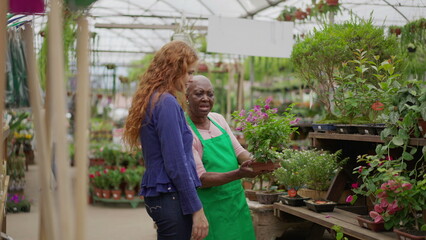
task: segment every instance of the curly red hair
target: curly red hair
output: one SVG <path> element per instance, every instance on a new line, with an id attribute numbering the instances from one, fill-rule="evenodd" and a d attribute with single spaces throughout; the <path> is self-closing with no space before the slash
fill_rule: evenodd
<path id="1" fill-rule="evenodd" d="M 159 98 L 163 93 L 167 92 L 177 97 L 178 101 L 182 107 L 184 107 L 185 95 L 184 97 L 185 83 L 185 78 L 190 66 L 198 61 L 198 57 L 196 51 L 189 45 L 182 41 L 172 41 L 163 46 L 155 55 L 152 61 L 146 71 L 142 76 L 137 89 L 133 97 L 132 104 L 129 110 L 129 114 L 126 120 L 123 137 L 123 141 L 131 147 L 139 147 L 139 133 L 142 122 L 148 113 L 146 110 L 151 97 L 155 91 L 157 93 L 152 100 L 151 106 L 155 105 Z"/>

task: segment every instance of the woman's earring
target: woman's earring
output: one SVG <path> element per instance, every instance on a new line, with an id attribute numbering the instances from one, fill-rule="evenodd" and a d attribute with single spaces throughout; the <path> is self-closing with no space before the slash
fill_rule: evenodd
<path id="1" fill-rule="evenodd" d="M 190 101 L 186 100 L 186 104 L 189 104 L 189 102 Z"/>

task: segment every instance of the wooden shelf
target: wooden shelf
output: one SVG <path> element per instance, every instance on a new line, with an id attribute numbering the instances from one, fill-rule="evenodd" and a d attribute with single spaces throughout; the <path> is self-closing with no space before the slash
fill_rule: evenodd
<path id="1" fill-rule="evenodd" d="M 326 228 L 331 228 L 335 225 L 341 226 L 344 234 L 354 237 L 358 239 L 373 240 L 391 240 L 396 238 L 396 234 L 392 232 L 375 232 L 365 228 L 360 227 L 356 219 L 357 214 L 352 213 L 336 208 L 331 212 L 325 212 L 317 213 L 307 209 L 305 206 L 301 207 L 296 207 L 285 205 L 281 203 L 274 203 L 273 205 L 274 211 L 276 216 L 280 217 L 281 211 L 301 218 L 317 224 L 322 226 Z M 314 235 L 313 237 L 319 237 Z"/>
<path id="2" fill-rule="evenodd" d="M 322 139 L 338 140 L 351 141 L 370 142 L 379 143 L 383 143 L 385 142 L 379 138 L 381 137 L 377 135 L 373 135 L 351 134 L 346 134 L 332 133 L 310 132 L 308 136 L 309 138 Z M 426 139 L 422 138 L 411 138 L 409 144 L 413 146 L 426 146 Z"/>

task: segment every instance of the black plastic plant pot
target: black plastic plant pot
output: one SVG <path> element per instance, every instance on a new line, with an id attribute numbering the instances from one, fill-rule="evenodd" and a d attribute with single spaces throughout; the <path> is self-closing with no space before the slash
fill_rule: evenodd
<path id="1" fill-rule="evenodd" d="M 295 197 L 290 197 L 287 195 L 281 195 L 279 198 L 279 202 L 280 200 L 283 204 L 291 206 L 305 206 L 305 202 L 304 201 L 309 199 L 311 198 L 308 198 L 302 197 L 298 195 Z"/>
<path id="2" fill-rule="evenodd" d="M 336 130 L 336 128 L 334 124 L 312 124 L 312 126 L 315 132 L 335 132 Z"/>
<path id="3" fill-rule="evenodd" d="M 306 200 L 304 201 L 308 209 L 309 209 L 316 212 L 331 212 L 333 211 L 335 206 L 336 206 L 336 202 L 325 200 Z"/>
<path id="4" fill-rule="evenodd" d="M 359 135 L 360 134 L 367 135 L 377 135 L 376 129 L 374 125 L 372 124 L 358 124 L 360 125 L 356 125 L 358 130 Z"/>
<path id="5" fill-rule="evenodd" d="M 337 133 L 344 134 L 352 134 L 357 132 L 357 128 L 353 126 L 350 124 L 335 124 L 336 129 Z"/>

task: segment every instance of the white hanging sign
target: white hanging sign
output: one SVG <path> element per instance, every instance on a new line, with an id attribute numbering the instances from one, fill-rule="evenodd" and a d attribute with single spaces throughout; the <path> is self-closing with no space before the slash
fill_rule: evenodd
<path id="1" fill-rule="evenodd" d="M 280 57 L 285 58 L 289 58 L 291 54 L 292 48 L 294 42 L 293 37 L 293 32 L 294 22 L 268 21 L 264 21 L 250 20 L 238 18 L 228 18 L 212 16 L 209 19 L 207 41 L 207 51 L 212 52 L 246 55 L 251 56 Z"/>

